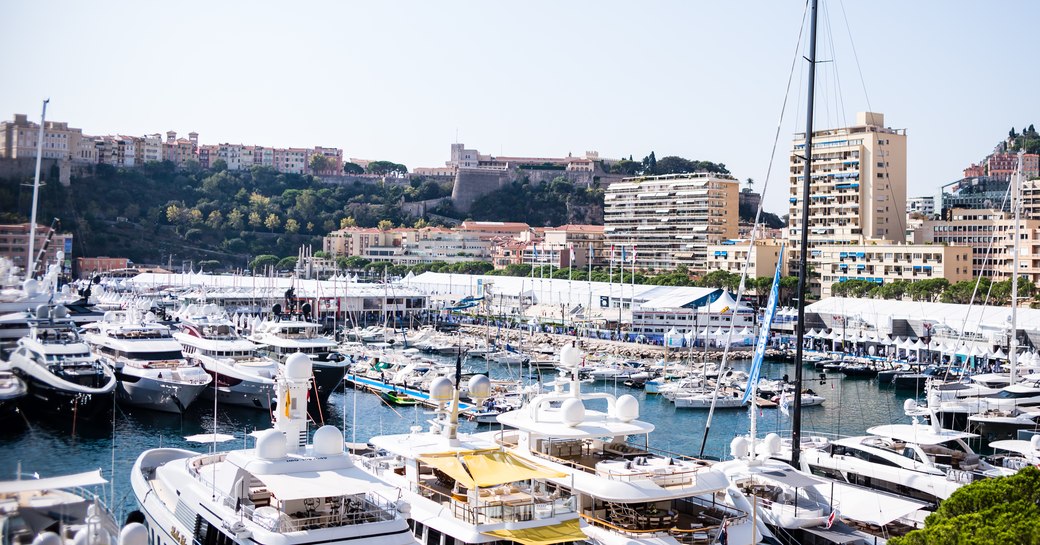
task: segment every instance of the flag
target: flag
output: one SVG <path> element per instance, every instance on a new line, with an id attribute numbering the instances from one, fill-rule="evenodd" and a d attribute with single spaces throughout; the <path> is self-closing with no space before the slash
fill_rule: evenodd
<path id="1" fill-rule="evenodd" d="M 573 245 L 570 245 L 569 247 L 570 261 L 572 265 L 575 260 L 575 254 Z"/>
<path id="2" fill-rule="evenodd" d="M 718 535 L 718 542 L 722 545 L 728 545 L 728 527 L 729 519 L 725 519 L 722 524 Z"/>
<path id="3" fill-rule="evenodd" d="M 791 399 L 789 392 L 785 390 L 781 393 L 778 404 L 779 409 L 785 416 L 789 416 L 789 410 Z"/>
<path id="4" fill-rule="evenodd" d="M 534 244 L 533 247 L 533 259 L 536 261 L 538 258 L 538 251 L 537 244 Z"/>
<path id="5" fill-rule="evenodd" d="M 783 262 L 783 246 L 781 246 L 771 289 L 762 323 L 760 327 L 748 381 L 743 396 L 743 403 L 747 403 L 751 396 L 753 388 L 757 385 L 764 357 L 770 329 L 775 312 L 778 299 L 778 292 L 780 281 L 781 266 Z"/>
<path id="6" fill-rule="evenodd" d="M 589 249 L 588 254 L 590 263 L 593 259 L 594 255 L 594 249 L 591 243 L 589 245 Z"/>
<path id="7" fill-rule="evenodd" d="M 825 528 L 829 530 L 832 526 L 835 520 L 836 516 L 836 510 L 832 509 L 832 510 L 829 516 L 828 516 Z"/>
<path id="8" fill-rule="evenodd" d="M 290 415 L 291 397 L 289 388 L 286 388 L 285 393 L 285 401 L 284 414 L 287 419 Z"/>
<path id="9" fill-rule="evenodd" d="M 625 248 L 623 245 L 621 248 L 621 261 L 623 264 L 626 260 L 626 253 Z"/>
<path id="10" fill-rule="evenodd" d="M 637 252 L 636 247 L 637 246 L 633 245 L 632 255 L 632 259 L 633 265 L 636 261 L 636 256 Z"/>
<path id="11" fill-rule="evenodd" d="M 615 258 L 615 246 L 613 245 L 611 245 L 610 256 L 610 260 L 612 263 Z"/>

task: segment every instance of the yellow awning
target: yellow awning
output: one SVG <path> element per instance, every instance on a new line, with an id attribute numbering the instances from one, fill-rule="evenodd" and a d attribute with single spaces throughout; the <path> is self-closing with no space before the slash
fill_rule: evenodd
<path id="1" fill-rule="evenodd" d="M 420 461 L 429 466 L 441 471 L 449 476 L 459 483 L 467 488 L 476 488 L 475 482 L 463 465 L 461 458 L 454 456 L 435 456 L 433 457 L 421 457 Z"/>
<path id="2" fill-rule="evenodd" d="M 500 451 L 476 455 L 466 455 L 463 459 L 470 473 L 479 487 L 486 487 L 532 479 L 561 478 L 567 476 L 562 473 L 550 470 L 524 460 L 507 452 Z"/>
<path id="3" fill-rule="evenodd" d="M 561 478 L 567 475 L 547 469 L 519 458 L 509 453 L 500 451 L 488 452 L 458 456 L 421 456 L 420 461 L 443 472 L 467 488 L 486 487 L 532 479 Z"/>
<path id="4" fill-rule="evenodd" d="M 579 519 L 572 519 L 555 525 L 512 530 L 504 529 L 484 532 L 485 535 L 512 541 L 526 545 L 552 545 L 567 542 L 584 542 L 588 537 L 580 530 Z"/>

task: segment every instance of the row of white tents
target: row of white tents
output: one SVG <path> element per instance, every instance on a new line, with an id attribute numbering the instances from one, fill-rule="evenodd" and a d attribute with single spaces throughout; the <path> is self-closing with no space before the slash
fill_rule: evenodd
<path id="1" fill-rule="evenodd" d="M 871 332 L 859 332 L 854 335 L 845 335 L 837 330 L 825 331 L 811 330 L 805 334 L 806 338 L 822 339 L 845 343 L 873 343 L 896 350 L 911 351 L 919 352 L 923 350 L 964 357 L 971 357 L 989 359 L 1008 359 L 1008 355 L 998 347 L 995 351 L 990 351 L 988 347 L 974 342 L 937 341 L 933 343 L 925 343 L 920 339 L 902 338 L 898 337 L 892 338 L 886 335 L 877 335 Z M 1025 352 L 1018 359 L 1019 363 L 1040 362 L 1040 356 L 1033 352 Z"/>

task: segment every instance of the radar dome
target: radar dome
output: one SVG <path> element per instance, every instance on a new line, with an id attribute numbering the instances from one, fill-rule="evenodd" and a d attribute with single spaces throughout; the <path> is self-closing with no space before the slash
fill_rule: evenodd
<path id="1" fill-rule="evenodd" d="M 737 436 L 732 439 L 730 445 L 730 451 L 733 458 L 738 459 L 746 458 L 749 453 L 749 447 L 748 440 L 742 436 Z"/>
<path id="2" fill-rule="evenodd" d="M 639 417 L 639 404 L 637 399 L 628 393 L 619 397 L 616 402 L 615 409 L 617 418 L 624 422 L 631 422 Z"/>
<path id="3" fill-rule="evenodd" d="M 148 545 L 149 536 L 147 528 L 140 523 L 133 522 L 126 525 L 120 532 L 119 541 L 119 545 Z"/>
<path id="4" fill-rule="evenodd" d="M 765 448 L 767 454 L 775 454 L 779 452 L 781 445 L 781 438 L 775 433 L 769 433 L 764 437 L 763 444 Z"/>
<path id="5" fill-rule="evenodd" d="M 411 512 L 411 506 L 409 502 L 402 500 L 398 500 L 396 503 L 397 510 L 404 518 L 408 518 L 408 516 Z"/>
<path id="6" fill-rule="evenodd" d="M 432 382 L 430 389 L 430 399 L 439 402 L 444 402 L 451 401 L 453 397 L 453 392 L 454 386 L 451 380 L 446 377 L 439 377 Z"/>
<path id="7" fill-rule="evenodd" d="M 270 429 L 262 431 L 257 438 L 255 448 L 257 456 L 262 459 L 269 460 L 276 460 L 284 458 L 287 453 L 287 445 L 284 433 L 275 429 Z"/>
<path id="8" fill-rule="evenodd" d="M 1030 441 L 1031 446 L 1036 450 L 1040 450 L 1040 435 L 1033 435 Z"/>
<path id="9" fill-rule="evenodd" d="M 312 363 L 310 358 L 305 354 L 297 352 L 288 357 L 286 361 L 286 377 L 292 380 L 302 380 L 309 379 L 312 374 Z"/>
<path id="10" fill-rule="evenodd" d="M 581 364 L 583 354 L 581 350 L 575 346 L 571 345 L 565 345 L 560 352 L 560 361 L 562 366 L 567 367 L 576 367 Z"/>
<path id="11" fill-rule="evenodd" d="M 62 545 L 63 541 L 56 533 L 50 532 L 42 532 L 33 539 L 32 545 Z"/>
<path id="12" fill-rule="evenodd" d="M 88 525 L 77 531 L 73 538 L 72 545 L 108 545 L 110 541 L 108 534 L 98 525 Z"/>
<path id="13" fill-rule="evenodd" d="M 321 426 L 314 434 L 313 439 L 313 451 L 316 456 L 330 456 L 342 454 L 344 449 L 344 440 L 343 435 L 337 427 L 330 425 Z"/>
<path id="14" fill-rule="evenodd" d="M 51 316 L 54 318 L 59 319 L 68 317 L 69 315 L 68 309 L 62 305 L 57 305 L 52 308 L 51 312 Z"/>
<path id="15" fill-rule="evenodd" d="M 29 278 L 23 282 L 23 289 L 26 294 L 31 296 L 39 293 L 39 283 L 34 279 Z"/>
<path id="16" fill-rule="evenodd" d="M 215 304 L 212 303 L 204 305 L 202 312 L 203 314 L 211 316 L 216 315 L 220 313 L 220 308 Z"/>
<path id="17" fill-rule="evenodd" d="M 563 423 L 570 427 L 578 426 L 584 419 L 585 413 L 585 408 L 581 399 L 575 398 L 569 398 L 564 401 L 561 406 L 561 419 Z"/>
<path id="18" fill-rule="evenodd" d="M 918 405 L 915 399 L 905 399 L 903 406 L 905 412 L 912 411 L 917 409 Z"/>
<path id="19" fill-rule="evenodd" d="M 489 378 L 485 375 L 475 375 L 468 381 L 469 396 L 473 399 L 485 399 L 491 396 L 491 383 Z"/>

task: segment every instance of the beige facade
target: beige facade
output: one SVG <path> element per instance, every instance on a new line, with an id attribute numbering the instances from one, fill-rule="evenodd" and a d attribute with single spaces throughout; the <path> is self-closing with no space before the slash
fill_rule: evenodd
<path id="1" fill-rule="evenodd" d="M 982 275 L 995 281 L 1011 279 L 1013 273 L 1014 231 L 1014 219 L 1010 214 L 997 210 L 953 209 L 950 213 L 950 219 L 943 221 L 927 221 L 915 232 L 915 242 L 971 247 L 973 254 L 973 275 Z M 1020 275 L 1026 276 L 1035 283 L 1040 281 L 1040 219 L 1021 220 L 1019 249 L 1020 261 Z"/>
<path id="2" fill-rule="evenodd" d="M 604 226 L 592 225 L 565 225 L 558 227 L 545 229 L 542 235 L 543 245 L 547 251 L 556 253 L 558 257 L 558 263 L 565 267 L 588 268 L 591 248 L 592 267 L 607 267 L 609 260 L 608 252 L 605 248 Z M 574 259 L 571 258 L 572 249 Z"/>
<path id="3" fill-rule="evenodd" d="M 855 245 L 866 239 L 878 239 L 896 242 L 905 239 L 906 203 L 906 132 L 902 129 L 885 128 L 882 113 L 859 112 L 855 126 L 817 131 L 813 135 L 813 145 L 808 228 L 809 262 L 818 263 L 819 255 L 812 251 L 819 246 Z M 805 164 L 805 137 L 804 133 L 796 135 L 790 157 L 790 220 L 787 230 L 790 251 L 787 255 L 794 264 L 799 257 L 802 216 L 803 176 Z"/>
<path id="4" fill-rule="evenodd" d="M 707 246 L 707 271 L 721 270 L 741 274 L 747 261 L 749 278 L 764 277 L 772 277 L 775 272 L 777 262 L 780 257 L 781 245 L 782 240 L 774 239 L 756 240 L 753 246 L 749 240 L 733 240 Z M 781 274 L 785 275 L 786 265 L 781 269 Z M 747 260 L 750 251 L 750 261 Z"/>
<path id="5" fill-rule="evenodd" d="M 39 133 L 39 124 L 29 121 L 25 114 L 15 114 L 13 121 L 6 121 L 0 122 L 0 158 L 16 159 L 21 158 L 35 158 L 37 154 L 37 148 Z M 70 128 L 66 122 L 47 121 L 44 128 L 43 151 L 43 157 L 49 159 L 69 160 L 75 158 L 82 135 L 82 130 L 77 128 Z"/>
<path id="6" fill-rule="evenodd" d="M 893 244 L 883 240 L 873 240 L 861 245 L 821 245 L 816 248 L 819 252 L 816 269 L 820 279 L 822 297 L 831 297 L 833 284 L 851 280 L 863 280 L 881 285 L 899 280 L 912 282 L 936 278 L 944 278 L 952 283 L 973 279 L 972 256 L 971 248 L 960 246 L 948 246 L 933 244 Z"/>
<path id="7" fill-rule="evenodd" d="M 626 261 L 630 262 L 635 254 L 635 266 L 640 269 L 655 271 L 668 271 L 685 264 L 691 271 L 705 271 L 707 267 L 707 247 L 711 244 L 738 237 L 738 181 L 731 176 L 706 173 L 696 173 L 630 178 L 612 184 L 606 189 L 604 214 L 606 245 L 618 247 L 618 259 L 622 246 L 626 252 Z"/>

